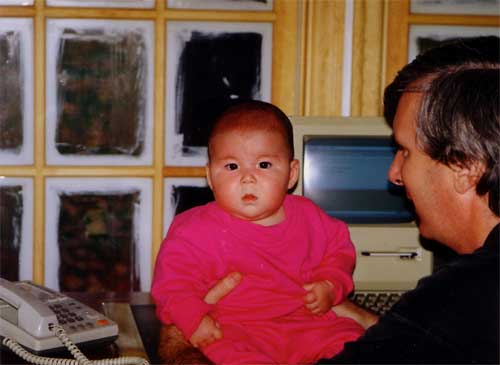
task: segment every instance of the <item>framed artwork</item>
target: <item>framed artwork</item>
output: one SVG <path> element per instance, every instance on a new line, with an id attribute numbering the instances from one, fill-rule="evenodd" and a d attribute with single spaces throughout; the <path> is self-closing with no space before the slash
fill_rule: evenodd
<path id="1" fill-rule="evenodd" d="M 59 291 L 76 291 L 93 292 L 112 291 L 117 292 L 148 291 L 151 284 L 151 233 L 152 211 L 152 181 L 148 178 L 46 178 L 45 243 L 45 285 Z"/>
<path id="2" fill-rule="evenodd" d="M 169 166 L 204 166 L 207 160 L 206 149 L 209 131 L 216 116 L 229 106 L 241 100 L 252 99 L 271 101 L 272 28 L 272 23 L 196 22 L 171 21 L 167 23 L 166 118 L 165 162 Z"/>
<path id="3" fill-rule="evenodd" d="M 272 10 L 273 4 L 273 0 L 167 0 L 167 7 L 171 8 L 192 9 L 209 9 L 232 10 Z"/>
<path id="4" fill-rule="evenodd" d="M 30 178 L 15 178 L 5 177 L 0 179 L 0 277 L 13 281 L 26 280 L 33 280 L 33 180 Z"/>
<path id="5" fill-rule="evenodd" d="M 0 90 L 4 91 L 0 93 L 0 165 L 31 165 L 33 161 L 33 79 L 33 20 L 29 18 L 0 18 L 0 76 Z"/>
<path id="6" fill-rule="evenodd" d="M 34 0 L 0 0 L 0 6 L 31 6 L 34 4 Z"/>
<path id="7" fill-rule="evenodd" d="M 48 164 L 54 165 L 152 165 L 153 99 L 153 51 L 154 21 L 74 19 L 47 19 L 47 50 L 46 107 L 47 118 L 46 129 L 46 156 Z"/>
<path id="8" fill-rule="evenodd" d="M 201 177 L 197 178 L 164 178 L 164 235 L 165 237 L 174 216 L 196 206 L 203 205 L 214 200 L 213 194 L 207 183 L 206 179 Z"/>
<path id="9" fill-rule="evenodd" d="M 113 8 L 153 8 L 154 4 L 154 0 L 88 0 L 46 0 L 48 6 L 84 7 Z"/>
<path id="10" fill-rule="evenodd" d="M 455 39 L 472 37 L 484 35 L 494 35 L 499 36 L 500 32 L 499 28 L 493 27 L 465 26 L 433 25 L 410 25 L 409 34 L 408 62 L 409 61 L 413 60 L 416 56 L 427 49 L 438 45 L 443 42 Z"/>
<path id="11" fill-rule="evenodd" d="M 499 15 L 500 11 L 500 0 L 411 0 L 411 8 L 410 6 L 411 13 L 430 14 L 445 14 L 468 15 Z"/>

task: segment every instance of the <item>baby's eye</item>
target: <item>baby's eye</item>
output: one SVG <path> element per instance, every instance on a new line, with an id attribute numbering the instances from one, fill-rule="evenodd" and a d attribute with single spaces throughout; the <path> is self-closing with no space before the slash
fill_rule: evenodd
<path id="1" fill-rule="evenodd" d="M 231 170 L 232 171 L 238 169 L 238 165 L 235 163 L 229 163 L 224 166 L 227 170 Z"/>
<path id="2" fill-rule="evenodd" d="M 265 169 L 269 169 L 272 165 L 272 163 L 267 161 L 262 161 L 264 162 L 259 162 L 259 168 Z"/>

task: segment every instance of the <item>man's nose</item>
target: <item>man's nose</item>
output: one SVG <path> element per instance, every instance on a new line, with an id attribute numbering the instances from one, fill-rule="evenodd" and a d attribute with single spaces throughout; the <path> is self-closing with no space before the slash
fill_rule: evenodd
<path id="1" fill-rule="evenodd" d="M 388 179 L 394 184 L 399 186 L 403 186 L 404 185 L 401 173 L 401 168 L 403 160 L 402 152 L 401 151 L 397 151 L 392 162 L 388 172 Z"/>

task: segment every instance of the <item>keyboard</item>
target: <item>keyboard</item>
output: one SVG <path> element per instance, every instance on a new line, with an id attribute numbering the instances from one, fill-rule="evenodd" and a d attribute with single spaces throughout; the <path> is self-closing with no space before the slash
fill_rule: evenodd
<path id="1" fill-rule="evenodd" d="M 386 313 L 400 298 L 403 292 L 356 292 L 350 296 L 351 300 L 362 307 L 369 310 L 374 313 L 378 315 L 382 315 Z"/>

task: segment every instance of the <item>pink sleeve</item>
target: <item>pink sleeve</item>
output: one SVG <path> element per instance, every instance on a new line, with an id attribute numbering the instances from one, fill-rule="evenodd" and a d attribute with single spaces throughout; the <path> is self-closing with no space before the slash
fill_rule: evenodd
<path id="1" fill-rule="evenodd" d="M 354 246 L 351 240 L 347 226 L 344 222 L 331 218 L 325 214 L 322 214 L 322 220 L 328 235 L 328 245 L 322 263 L 315 271 L 313 275 L 315 281 L 320 280 L 329 280 L 333 285 L 334 301 L 334 305 L 338 304 L 344 300 L 353 289 L 353 282 L 352 275 L 354 268 L 356 258 Z"/>
<path id="2" fill-rule="evenodd" d="M 209 254 L 199 243 L 204 239 L 198 239 L 188 240 L 178 237 L 175 230 L 170 230 L 161 247 L 156 261 L 151 291 L 152 296 L 156 304 L 158 317 L 164 323 L 174 323 L 181 331 L 188 340 L 197 328 L 203 316 L 213 308 L 202 300 L 208 291 L 207 278 Z"/>

